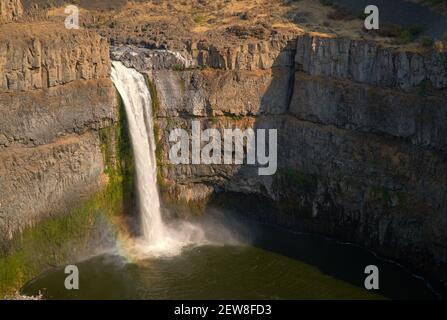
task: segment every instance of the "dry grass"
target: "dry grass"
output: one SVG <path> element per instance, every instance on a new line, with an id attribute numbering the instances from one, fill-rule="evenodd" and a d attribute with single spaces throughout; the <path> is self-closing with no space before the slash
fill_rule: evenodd
<path id="1" fill-rule="evenodd" d="M 230 28 L 266 29 L 265 37 L 268 38 L 271 31 L 275 30 L 281 34 L 298 35 L 306 32 L 316 35 L 328 37 L 345 37 L 375 41 L 385 46 L 389 46 L 405 50 L 420 50 L 420 45 L 412 43 L 399 43 L 396 39 L 385 34 L 366 32 L 363 28 L 363 20 L 343 12 L 333 6 L 322 5 L 319 0 L 307 0 L 293 1 L 286 5 L 283 0 L 253 0 L 233 1 L 218 0 L 205 2 L 196 0 L 172 0 L 170 1 L 132 1 L 105 9 L 98 9 L 93 5 L 81 10 L 81 21 L 86 27 L 119 39 L 130 38 L 136 41 L 153 39 L 156 43 L 164 41 L 182 43 L 186 40 L 210 40 L 214 43 L 232 46 L 256 39 L 263 36 L 263 32 L 257 33 L 250 32 L 242 37 L 236 33 L 226 32 Z M 53 8 L 48 11 L 48 18 L 52 21 L 61 23 L 65 17 L 64 8 Z M 59 27 L 54 29 L 64 29 Z"/>

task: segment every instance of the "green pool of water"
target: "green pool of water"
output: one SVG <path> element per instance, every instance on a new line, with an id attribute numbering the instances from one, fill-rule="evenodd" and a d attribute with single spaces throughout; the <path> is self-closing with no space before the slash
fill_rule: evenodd
<path id="1" fill-rule="evenodd" d="M 22 293 L 34 295 L 41 291 L 46 299 L 248 299 L 379 299 L 388 298 L 411 299 L 429 299 L 435 297 L 423 280 L 415 277 L 398 265 L 380 259 L 366 250 L 350 245 L 313 235 L 293 233 L 281 229 L 259 225 L 251 235 L 250 245 L 230 245 L 193 247 L 185 248 L 181 255 L 173 257 L 147 259 L 136 263 L 129 263 L 122 257 L 115 255 L 103 255 L 75 264 L 79 267 L 80 283 L 80 290 L 70 291 L 65 289 L 64 282 L 66 275 L 63 268 L 52 270 L 31 281 L 22 288 Z M 370 291 L 364 290 L 365 267 L 372 264 L 378 266 L 380 271 L 380 290 Z"/>

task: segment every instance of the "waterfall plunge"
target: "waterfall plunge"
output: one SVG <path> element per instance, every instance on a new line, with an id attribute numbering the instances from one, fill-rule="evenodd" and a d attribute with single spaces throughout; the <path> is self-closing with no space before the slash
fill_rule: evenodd
<path id="1" fill-rule="evenodd" d="M 203 244 L 207 242 L 202 229 L 189 223 L 183 223 L 173 228 L 166 226 L 163 222 L 160 209 L 160 200 L 157 185 L 157 172 L 155 154 L 155 144 L 151 106 L 151 97 L 145 80 L 142 74 L 133 69 L 127 68 L 120 62 L 113 61 L 112 80 L 120 95 L 125 106 L 136 169 L 136 185 L 140 218 L 142 237 L 138 243 L 138 251 L 151 255 L 167 255 L 178 254 L 183 246 L 194 244 Z"/>
<path id="2" fill-rule="evenodd" d="M 153 128 L 151 106 L 151 97 L 146 85 L 144 77 L 134 69 L 128 69 L 119 62 L 113 62 L 112 79 L 123 100 L 125 106 L 135 163 L 136 173 L 136 184 L 142 231 L 143 238 L 149 243 L 159 243 L 164 237 L 164 226 L 162 222 L 160 210 L 160 201 L 156 183 L 155 143 L 153 133 Z"/>

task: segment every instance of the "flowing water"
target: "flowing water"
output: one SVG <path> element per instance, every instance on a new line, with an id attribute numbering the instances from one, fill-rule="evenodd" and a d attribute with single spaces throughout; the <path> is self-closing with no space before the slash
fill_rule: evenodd
<path id="1" fill-rule="evenodd" d="M 194 225 L 185 223 L 173 228 L 166 226 L 163 222 L 160 209 L 160 199 L 157 186 L 157 170 L 156 163 L 154 129 L 152 117 L 152 100 L 144 76 L 135 70 L 124 66 L 121 62 L 114 61 L 112 71 L 112 81 L 119 92 L 124 103 L 135 162 L 137 195 L 142 237 L 136 245 L 140 254 L 149 255 L 173 255 L 178 254 L 182 247 L 192 244 L 202 244 L 206 242 L 203 231 Z"/>
<path id="2" fill-rule="evenodd" d="M 160 207 L 160 200 L 156 185 L 155 144 L 153 134 L 148 134 L 148 132 L 153 132 L 153 126 L 151 108 L 151 97 L 147 87 L 143 76 L 134 69 L 128 69 L 119 62 L 113 62 L 112 80 L 120 94 L 124 104 L 126 112 L 134 155 L 136 171 L 136 185 L 143 237 L 150 244 L 154 244 L 163 242 L 165 232 L 165 228 L 161 218 Z"/>
<path id="3" fill-rule="evenodd" d="M 151 110 L 151 98 L 143 76 L 136 71 L 125 67 L 119 62 L 113 62 L 112 79 L 123 100 L 126 110 L 136 165 L 137 190 L 141 223 L 141 236 L 131 247 L 127 246 L 118 250 L 77 263 L 80 277 L 80 289 L 71 291 L 65 289 L 64 284 L 65 279 L 64 268 L 54 269 L 29 282 L 22 290 L 22 294 L 35 295 L 41 292 L 46 299 L 363 299 L 392 298 L 434 298 L 435 296 L 422 279 L 415 277 L 403 268 L 391 262 L 380 259 L 370 252 L 357 247 L 317 236 L 291 232 L 270 226 L 262 225 L 249 221 L 234 220 L 220 215 L 209 223 L 202 221 L 200 225 L 180 222 L 175 226 L 165 224 L 162 219 L 156 177 L 155 146 Z M 365 269 L 369 265 L 377 265 L 380 271 L 380 290 L 371 292 L 364 289 Z"/>

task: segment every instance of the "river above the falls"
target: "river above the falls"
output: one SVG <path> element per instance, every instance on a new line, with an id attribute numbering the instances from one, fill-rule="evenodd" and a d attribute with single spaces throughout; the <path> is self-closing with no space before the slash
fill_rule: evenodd
<path id="1" fill-rule="evenodd" d="M 250 221 L 250 244 L 238 245 L 208 245 L 186 247 L 178 256 L 149 258 L 136 262 L 132 262 L 120 255 L 104 254 L 76 264 L 79 269 L 79 290 L 67 291 L 64 286 L 66 275 L 63 268 L 51 270 L 28 282 L 22 289 L 22 294 L 35 295 L 41 292 L 45 299 L 222 299 L 226 300 L 239 299 L 380 299 L 384 298 L 399 299 L 432 299 L 437 297 L 421 278 L 416 277 L 399 265 L 379 258 L 372 253 L 356 246 L 314 235 L 290 232 L 280 228 L 256 224 Z M 366 265 L 376 265 L 380 272 L 380 289 L 372 291 L 364 290 L 365 270 Z"/>

